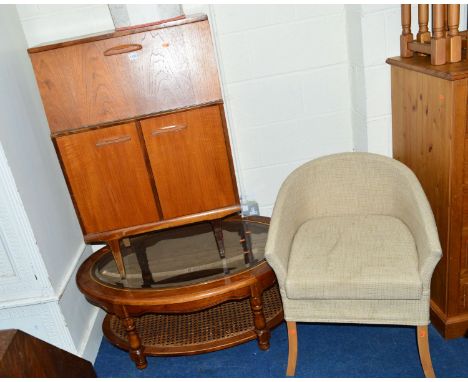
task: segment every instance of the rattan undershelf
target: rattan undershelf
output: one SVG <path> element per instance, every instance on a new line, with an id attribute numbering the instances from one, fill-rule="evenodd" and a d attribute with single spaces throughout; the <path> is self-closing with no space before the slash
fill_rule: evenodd
<path id="1" fill-rule="evenodd" d="M 230 347 L 257 338 L 249 298 L 237 301 L 229 301 L 208 309 L 193 313 L 175 314 L 147 314 L 135 319 L 136 328 L 144 348 L 144 353 L 148 355 L 171 355 L 196 354 Z M 268 327 L 271 329 L 280 323 L 283 317 L 281 299 L 277 284 L 264 291 L 262 298 L 264 307 L 264 312 Z M 129 349 L 126 332 L 121 320 L 117 316 L 108 314 L 103 324 L 103 330 L 106 337 L 114 344 L 126 350 Z"/>

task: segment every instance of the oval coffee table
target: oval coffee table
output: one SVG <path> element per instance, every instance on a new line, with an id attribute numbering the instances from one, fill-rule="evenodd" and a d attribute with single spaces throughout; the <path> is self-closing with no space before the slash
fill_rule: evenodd
<path id="1" fill-rule="evenodd" d="M 81 265 L 77 275 L 78 287 L 90 302 L 101 307 L 108 313 L 103 324 L 104 335 L 114 344 L 128 351 L 139 369 L 147 366 L 146 355 L 171 355 L 194 354 L 222 349 L 257 338 L 260 349 L 269 349 L 270 329 L 279 324 L 283 318 L 282 304 L 274 273 L 264 259 L 264 248 L 267 236 L 269 217 L 242 217 L 235 215 L 218 221 L 201 223 L 151 233 L 124 239 L 121 244 L 127 278 L 121 279 L 110 249 L 105 247 L 96 252 Z"/>

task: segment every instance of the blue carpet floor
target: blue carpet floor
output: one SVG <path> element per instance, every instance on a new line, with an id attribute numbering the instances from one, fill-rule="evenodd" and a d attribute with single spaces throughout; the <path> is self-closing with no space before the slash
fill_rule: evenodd
<path id="1" fill-rule="evenodd" d="M 296 377 L 423 377 L 418 356 L 415 329 L 408 327 L 392 327 L 351 325 L 298 324 L 298 332 L 299 344 Z M 198 355 L 173 357 L 148 357 L 148 367 L 144 370 L 137 370 L 127 353 L 113 346 L 104 337 L 94 366 L 99 377 L 191 377 L 195 378 L 210 377 L 284 377 L 287 361 L 287 338 L 286 327 L 284 323 L 272 331 L 271 346 L 268 351 L 260 351 L 255 340 L 235 347 L 215 352 Z M 468 377 L 468 338 L 444 340 L 434 328 L 430 326 L 430 348 L 435 372 L 438 377 Z"/>

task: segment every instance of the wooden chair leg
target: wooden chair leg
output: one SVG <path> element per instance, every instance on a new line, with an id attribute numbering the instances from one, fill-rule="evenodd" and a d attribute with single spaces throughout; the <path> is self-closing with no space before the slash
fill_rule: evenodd
<path id="1" fill-rule="evenodd" d="M 297 354 L 298 346 L 297 335 L 296 322 L 291 321 L 287 321 L 288 339 L 288 364 L 286 374 L 286 376 L 294 376 L 296 367 L 297 359 Z"/>
<path id="2" fill-rule="evenodd" d="M 435 378 L 435 375 L 432 364 L 429 347 L 428 332 L 428 325 L 424 326 L 417 326 L 417 340 L 420 359 L 423 370 L 426 378 Z"/>

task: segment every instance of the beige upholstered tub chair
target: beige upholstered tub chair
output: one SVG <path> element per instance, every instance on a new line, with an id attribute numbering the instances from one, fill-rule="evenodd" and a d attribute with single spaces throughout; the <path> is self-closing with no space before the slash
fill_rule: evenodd
<path id="1" fill-rule="evenodd" d="M 297 356 L 297 341 L 296 322 L 317 322 L 404 325 L 416 326 L 420 359 L 426 377 L 434 376 L 429 350 L 428 336 L 430 289 L 432 273 L 441 256 L 441 248 L 432 211 L 425 195 L 415 175 L 402 163 L 383 156 L 365 153 L 345 153 L 323 157 L 304 164 L 289 175 L 280 189 L 272 215 L 266 249 L 266 259 L 275 271 L 279 283 L 288 330 L 289 348 L 287 375 L 294 375 Z"/>

